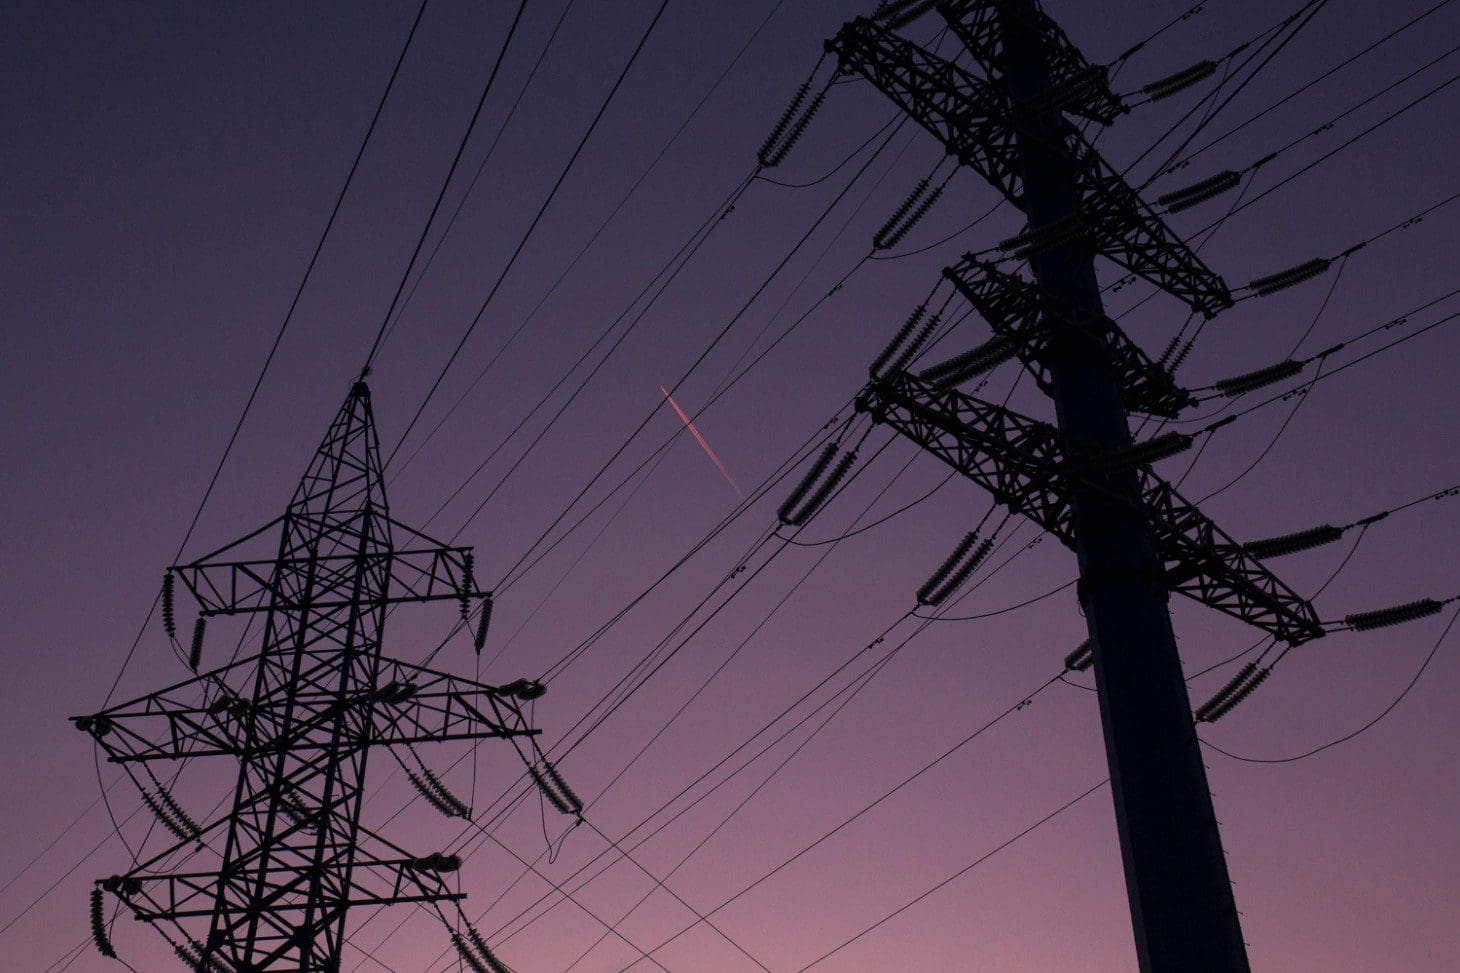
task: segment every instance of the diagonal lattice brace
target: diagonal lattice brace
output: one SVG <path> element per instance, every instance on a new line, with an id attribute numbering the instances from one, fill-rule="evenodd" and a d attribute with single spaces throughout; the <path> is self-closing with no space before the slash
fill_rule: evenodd
<path id="1" fill-rule="evenodd" d="M 862 75 L 935 137 L 965 165 L 974 170 L 1021 210 L 1027 212 L 1021 173 L 1021 140 L 1045 141 L 1043 136 L 1009 111 L 1007 99 L 994 86 L 864 18 L 850 21 L 825 47 L 838 56 L 841 70 Z M 1157 213 L 1104 160 L 1074 126 L 1062 120 L 1058 123 L 1060 150 L 1074 165 L 1080 212 L 1089 243 L 1097 252 L 1172 294 L 1199 313 L 1211 316 L 1234 303 L 1226 283 L 1166 226 Z"/>
<path id="2" fill-rule="evenodd" d="M 1110 88 L 1108 67 L 1090 63 L 1057 23 L 1040 10 L 1016 8 L 999 0 L 942 0 L 937 9 L 972 57 L 993 81 L 1002 80 L 1004 59 L 1002 40 L 1004 33 L 1000 18 L 1015 17 L 1026 23 L 1042 49 L 1049 68 L 1051 93 L 1037 102 L 1020 104 L 1020 108 L 1027 111 L 1043 111 L 1055 108 L 1107 125 L 1130 110 Z"/>
<path id="3" fill-rule="evenodd" d="M 112 763 L 126 763 L 197 756 L 224 755 L 251 757 L 288 751 L 300 757 L 327 745 L 318 732 L 340 718 L 343 708 L 368 715 L 374 726 L 370 741 L 374 746 L 537 735 L 522 713 L 521 700 L 509 687 L 492 686 L 424 667 L 382 658 L 379 688 L 341 699 L 327 685 L 247 702 L 235 694 L 223 679 L 232 670 L 246 672 L 260 663 L 256 655 L 156 692 L 71 721 L 93 736 Z M 312 675 L 333 673 L 337 663 L 325 653 L 307 657 L 299 678 L 300 686 L 310 685 Z M 276 711 L 293 706 L 293 720 L 286 735 L 248 734 L 250 719 L 256 728 L 278 724 Z"/>
<path id="4" fill-rule="evenodd" d="M 1118 495 L 1082 456 L 1071 456 L 1056 428 L 951 389 L 937 389 L 905 373 L 895 373 L 868 385 L 858 397 L 858 406 L 990 492 L 996 500 L 1050 531 L 1068 547 L 1075 548 L 1071 497 L 1077 489 Z M 1143 466 L 1136 473 L 1145 512 L 1150 520 L 1169 589 L 1242 620 L 1292 645 L 1323 636 L 1324 632 L 1314 609 L 1155 473 Z"/>
<path id="5" fill-rule="evenodd" d="M 1092 317 L 1048 294 L 1036 285 L 968 254 L 942 273 L 975 308 L 997 335 L 1011 340 L 1014 351 L 1045 393 L 1053 394 L 1049 362 L 1051 340 L 1063 329 L 1077 328 L 1100 346 L 1101 352 L 1111 363 L 1125 403 L 1130 410 L 1172 418 L 1196 401 L 1190 392 L 1178 386 L 1168 370 L 1154 361 L 1107 316 Z"/>

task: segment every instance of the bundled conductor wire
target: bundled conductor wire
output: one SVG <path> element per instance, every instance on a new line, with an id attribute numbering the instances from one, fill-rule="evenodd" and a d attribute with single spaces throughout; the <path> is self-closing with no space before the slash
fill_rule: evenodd
<path id="1" fill-rule="evenodd" d="M 1183 211 L 1231 190 L 1240 185 L 1243 173 L 1232 170 L 1227 170 L 1199 181 L 1189 186 L 1158 196 L 1157 203 L 1172 213 Z"/>
<path id="2" fill-rule="evenodd" d="M 1423 618 L 1437 613 L 1443 608 L 1444 602 L 1429 598 L 1423 598 L 1418 600 L 1387 608 L 1350 614 L 1344 618 L 1344 624 L 1355 631 L 1367 631 Z"/>
<path id="3" fill-rule="evenodd" d="M 1219 66 L 1217 61 L 1208 59 L 1143 86 L 1140 90 L 1151 102 L 1162 100 L 1197 84 L 1214 74 Z"/>
<path id="4" fill-rule="evenodd" d="M 1093 664 L 1093 647 L 1091 639 L 1087 638 L 1065 657 L 1064 666 L 1067 671 L 1085 671 Z"/>
<path id="5" fill-rule="evenodd" d="M 1344 532 L 1343 528 L 1327 524 L 1308 529 L 1246 543 L 1240 546 L 1243 553 L 1261 559 L 1277 557 L 1295 553 L 1331 543 L 1341 538 Z"/>
<path id="6" fill-rule="evenodd" d="M 117 954 L 108 936 L 104 914 L 103 893 L 101 887 L 93 887 L 90 894 L 90 921 L 92 938 L 99 953 L 106 958 L 116 958 Z"/>
<path id="7" fill-rule="evenodd" d="M 1318 276 L 1327 271 L 1333 262 L 1327 258 L 1316 258 L 1280 272 L 1253 280 L 1246 287 L 1257 296 L 1267 296 Z"/>
<path id="8" fill-rule="evenodd" d="M 917 601 L 923 605 L 936 606 L 945 601 L 972 573 L 986 558 L 992 549 L 993 541 L 991 537 L 979 543 L 977 530 L 966 535 L 961 542 L 917 592 Z"/>
<path id="9" fill-rule="evenodd" d="M 998 335 L 972 349 L 925 369 L 918 374 L 918 378 L 940 390 L 956 386 L 973 377 L 991 370 L 1015 355 L 1017 346 L 1015 342 L 1006 336 Z"/>

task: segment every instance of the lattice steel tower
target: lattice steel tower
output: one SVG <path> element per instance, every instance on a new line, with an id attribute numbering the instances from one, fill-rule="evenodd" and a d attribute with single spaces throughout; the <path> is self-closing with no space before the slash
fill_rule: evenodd
<path id="1" fill-rule="evenodd" d="M 390 518 L 368 387 L 358 381 L 335 418 L 284 514 L 233 544 L 170 570 L 164 590 L 164 619 L 172 635 L 174 580 L 180 580 L 202 605 L 190 663 L 197 670 L 205 618 L 255 612 L 263 618 L 261 651 L 155 693 L 73 720 L 137 781 L 147 802 L 179 840 L 159 854 L 99 884 L 118 897 L 137 918 L 158 925 L 187 964 L 206 971 L 338 971 L 350 906 L 460 899 L 445 877 L 460 864 L 452 855 L 412 855 L 360 825 L 368 756 L 376 746 L 531 735 L 519 704 L 540 694 L 542 686 L 522 679 L 506 687 L 488 686 L 382 656 L 382 636 L 390 605 L 447 599 L 460 601 L 463 615 L 490 596 L 475 585 L 470 548 L 446 546 Z M 228 754 L 240 764 L 230 810 L 199 827 L 150 768 L 155 761 Z M 170 872 L 176 859 L 189 860 L 217 856 L 216 868 Z M 279 537 L 274 555 L 247 560 L 246 549 Z"/>

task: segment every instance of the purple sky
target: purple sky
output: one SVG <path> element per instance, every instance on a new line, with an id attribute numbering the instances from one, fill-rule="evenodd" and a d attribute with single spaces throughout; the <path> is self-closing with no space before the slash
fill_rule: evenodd
<path id="1" fill-rule="evenodd" d="M 64 719 L 100 707 L 191 516 L 307 262 L 414 14 L 415 5 L 9 4 L 0 52 L 4 156 L 0 472 L 10 541 L 4 561 L 0 886 L 97 798 L 91 746 Z M 436 516 L 440 506 L 753 167 L 756 147 L 837 26 L 871 4 L 790 0 L 479 386 L 389 487 L 394 517 L 476 546 L 479 576 L 495 584 L 652 408 L 660 412 L 591 493 L 593 503 L 681 425 L 659 389 L 665 385 L 747 492 L 848 402 L 872 358 L 949 263 L 1019 230 L 1013 208 L 919 257 L 868 263 L 712 408 L 702 409 L 723 380 L 793 323 L 867 253 L 872 233 L 942 154 L 931 136 L 905 128 L 686 382 L 674 385 L 871 154 L 805 190 L 756 183 L 476 518 L 467 519 L 545 426 L 562 391 Z M 1454 634 L 1395 712 L 1356 740 L 1300 762 L 1259 766 L 1208 752 L 1211 781 L 1254 968 L 1269 971 L 1439 970 L 1457 963 L 1460 671 Z M 210 550 L 278 515 L 367 351 L 516 5 L 433 1 L 314 277 L 184 558 Z M 1059 684 L 713 918 L 717 926 L 772 970 L 794 972 L 1077 796 L 1106 775 L 1094 695 Z M 700 911 L 712 909 L 1045 682 L 1084 633 L 1072 590 L 992 618 L 929 624 L 668 883 Z M 595 827 L 617 839 L 910 609 L 918 585 L 989 506 L 977 487 L 957 479 L 895 519 L 837 545 L 654 746 L 588 812 Z M 658 4 L 577 3 L 378 362 L 371 382 L 383 440 L 393 445 L 542 200 Z M 818 970 L 1120 971 L 1135 964 L 1110 798 L 1104 788 L 818 966 Z M 1456 329 L 1445 324 L 1315 386 L 1269 455 L 1204 509 L 1239 539 L 1352 520 L 1455 485 Z M 531 310 L 720 74 L 773 4 L 676 0 L 401 455 L 400 465 Z M 683 434 L 648 479 L 636 479 L 501 595 L 483 679 L 536 676 L 620 610 L 736 506 L 736 494 L 694 440 Z M 1233 285 L 1363 241 L 1454 193 L 1457 88 L 1448 89 L 1233 218 L 1201 253 Z M 1454 289 L 1455 205 L 1373 244 L 1320 280 L 1226 311 L 1207 326 L 1179 375 L 1195 387 L 1284 358 L 1319 315 L 1297 354 L 1310 355 Z M 1303 752 L 1367 723 L 1408 685 L 1450 617 L 1367 633 L 1339 633 L 1293 651 L 1253 698 L 1202 735 L 1232 753 L 1270 758 Z M 1156 195 L 1224 168 L 1242 168 L 1430 61 L 1444 59 L 1263 168 L 1250 197 L 1454 75 L 1460 11 L 1447 7 L 1151 187 Z M 760 547 L 726 607 L 562 764 L 579 793 L 594 798 L 828 549 L 771 544 Z M 6 969 L 112 969 L 84 941 L 88 884 L 131 860 L 99 805 L 0 893 L 0 927 L 47 893 L 0 937 Z M 772 525 L 785 483 L 733 523 L 553 682 L 535 715 L 551 744 L 701 601 Z M 1454 559 L 1460 500 L 1422 503 L 1375 526 L 1315 604 L 1324 618 L 1460 590 Z M 1215 136 L 1434 4 L 1333 1 L 1203 132 Z M 945 480 L 945 468 L 915 448 L 873 430 L 853 485 L 798 537 L 819 542 L 907 505 Z M 1218 0 L 1130 60 L 1115 84 L 1122 91 L 1232 48 L 1289 12 L 1254 0 Z M 841 85 L 774 178 L 805 183 L 826 173 L 894 116 L 890 102 L 863 83 Z M 665 875 L 818 724 L 826 710 L 633 854 L 655 875 Z M 448 942 L 437 922 L 404 906 L 385 917 L 353 916 L 352 969 L 426 970 Z M 1093 61 L 1109 61 L 1182 10 L 1183 3 L 1064 3 L 1048 7 Z M 1279 402 L 1217 433 L 1182 487 L 1194 500 L 1222 487 L 1259 458 L 1293 408 Z M 959 602 L 950 615 L 991 613 L 1072 579 L 1074 557 L 1051 541 L 1034 547 Z M 584 911 L 565 904 L 501 945 L 502 958 L 521 971 L 564 970 L 602 931 Z M 564 6 L 532 2 L 462 166 L 473 173 Z M 1179 598 L 1172 611 L 1189 673 L 1255 641 L 1241 624 Z M 1203 87 L 1122 117 L 1098 145 L 1121 169 L 1208 90 Z M 994 204 L 994 192 L 966 170 L 896 252 L 930 246 Z M 447 781 L 485 805 L 517 776 L 516 757 L 490 740 Z M 674 971 L 757 968 L 703 925 L 657 955 Z M 480 914 L 522 871 L 508 852 L 489 844 L 462 871 L 469 915 Z M 400 611 L 386 631 L 389 654 L 419 660 L 453 620 L 450 606 Z M 122 680 L 119 700 L 185 677 L 155 621 Z M 651 885 L 623 861 L 579 897 L 593 914 L 616 921 Z M 659 891 L 618 928 L 646 949 L 688 925 L 686 908 Z M 421 853 L 449 846 L 458 825 L 414 806 L 384 830 Z M 1337 545 L 1273 563 L 1299 592 L 1317 589 L 1347 555 L 1354 533 Z M 1185 319 L 1175 300 L 1158 297 L 1122 322 L 1157 354 Z M 176 965 L 157 936 L 126 921 L 114 933 L 121 956 L 143 971 Z M 199 818 L 224 792 L 228 768 L 190 770 L 176 794 Z M 531 860 L 545 843 L 535 802 L 497 832 L 504 846 Z M 379 825 L 412 795 L 381 759 L 365 822 Z M 585 826 L 542 872 L 561 882 L 605 845 Z M 494 934 L 548 887 L 527 876 L 477 926 Z M 1460 308 L 1453 298 L 1333 358 L 1337 365 Z M 618 971 L 639 954 L 611 937 L 575 969 Z M 1188 235 L 1221 214 L 1230 197 L 1171 218 Z M 1010 405 L 1044 419 L 1053 411 L 1026 378 Z M 988 335 L 969 317 L 939 350 L 963 350 Z M 440 660 L 471 676 L 470 642 L 458 638 Z M 1037 535 L 1011 520 L 1000 561 Z M 140 803 L 126 783 L 111 792 L 118 819 Z M 1115 313 L 1150 293 L 1143 283 L 1110 298 Z M 1006 364 L 983 394 L 1002 397 L 1016 376 Z M 1221 686 L 1224 670 L 1193 682 L 1197 702 Z M 212 662 L 238 630 L 210 631 Z M 445 747 L 427 757 L 441 771 L 464 751 Z M 938 27 L 931 16 L 906 31 L 924 43 Z M 146 811 L 123 828 L 135 847 Z M 1178 479 L 1191 455 L 1159 467 Z"/>

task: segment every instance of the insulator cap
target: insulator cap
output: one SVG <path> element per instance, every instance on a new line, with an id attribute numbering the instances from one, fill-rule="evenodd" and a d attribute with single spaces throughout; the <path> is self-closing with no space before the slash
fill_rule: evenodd
<path id="1" fill-rule="evenodd" d="M 1214 383 L 1213 388 L 1223 396 L 1234 397 L 1284 380 L 1300 373 L 1304 367 L 1304 362 L 1288 359 L 1257 370 L 1228 378 Z"/>
<path id="2" fill-rule="evenodd" d="M 1266 296 L 1288 288 L 1324 273 L 1331 265 L 1331 260 L 1324 258 L 1316 258 L 1280 272 L 1253 280 L 1247 287 L 1258 296 Z"/>
<path id="3" fill-rule="evenodd" d="M 1314 528 L 1250 542 L 1241 545 L 1241 552 L 1260 559 L 1264 559 L 1282 556 L 1321 546 L 1339 540 L 1343 535 L 1344 529 L 1333 525 L 1325 524 Z"/>
<path id="4" fill-rule="evenodd" d="M 1150 101 L 1157 101 L 1169 97 L 1198 83 L 1214 74 L 1218 67 L 1218 62 L 1211 60 L 1204 60 L 1187 68 L 1152 82 L 1142 87 L 1141 93 L 1149 97 Z"/>
<path id="5" fill-rule="evenodd" d="M 1093 663 L 1093 645 L 1091 639 L 1087 638 L 1064 658 L 1064 666 L 1067 671 L 1083 671 L 1089 668 Z"/>
<path id="6" fill-rule="evenodd" d="M 1180 212 L 1236 188 L 1241 182 L 1242 174 L 1236 171 L 1226 170 L 1178 190 L 1159 196 L 1157 202 L 1171 212 Z"/>

